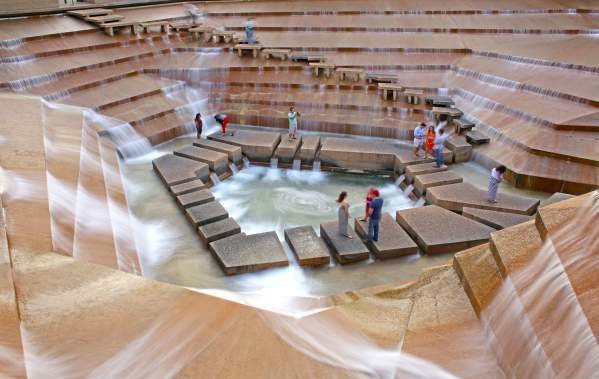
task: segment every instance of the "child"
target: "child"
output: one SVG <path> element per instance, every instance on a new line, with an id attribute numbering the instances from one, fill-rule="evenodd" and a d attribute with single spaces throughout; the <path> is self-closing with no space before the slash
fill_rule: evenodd
<path id="1" fill-rule="evenodd" d="M 423 121 L 415 128 L 414 133 L 414 157 L 418 159 L 418 154 L 421 147 L 423 146 L 426 129 L 426 125 Z"/>
<path id="2" fill-rule="evenodd" d="M 373 194 L 374 190 L 373 188 L 369 186 L 367 192 L 367 194 L 365 204 L 365 216 L 360 219 L 360 221 L 368 221 L 369 217 L 369 215 L 370 205 L 374 197 Z"/>
<path id="3" fill-rule="evenodd" d="M 296 112 L 293 106 L 291 106 L 289 110 L 288 116 L 289 126 L 289 140 L 296 139 L 297 127 L 297 117 L 301 116 L 299 112 Z"/>
<path id="4" fill-rule="evenodd" d="M 229 120 L 227 115 L 218 114 L 214 116 L 215 120 L 221 125 L 222 135 L 225 136 L 227 132 L 227 128 Z M 234 134 L 232 131 L 230 135 L 233 136 Z"/>
<path id="5" fill-rule="evenodd" d="M 197 139 L 201 139 L 202 134 L 203 124 L 200 113 L 197 113 L 194 120 L 197 134 Z"/>
<path id="6" fill-rule="evenodd" d="M 428 129 L 426 136 L 425 157 L 423 158 L 428 159 L 430 153 L 431 155 L 433 150 L 434 145 L 434 141 L 436 136 L 435 132 L 435 128 L 431 125 Z"/>
<path id="7" fill-rule="evenodd" d="M 497 203 L 496 197 L 497 195 L 499 183 L 503 180 L 503 176 L 506 171 L 506 167 L 503 165 L 501 165 L 492 169 L 491 174 L 489 180 L 488 195 L 488 199 L 487 199 L 489 203 Z"/>

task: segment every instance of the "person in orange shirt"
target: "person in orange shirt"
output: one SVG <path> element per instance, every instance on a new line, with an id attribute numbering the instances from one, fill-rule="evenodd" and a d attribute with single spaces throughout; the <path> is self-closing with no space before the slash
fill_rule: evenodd
<path id="1" fill-rule="evenodd" d="M 424 159 L 428 159 L 430 153 L 432 155 L 434 144 L 435 136 L 436 138 L 435 129 L 432 125 L 428 127 L 428 130 L 426 134 L 425 151 L 425 155 Z"/>

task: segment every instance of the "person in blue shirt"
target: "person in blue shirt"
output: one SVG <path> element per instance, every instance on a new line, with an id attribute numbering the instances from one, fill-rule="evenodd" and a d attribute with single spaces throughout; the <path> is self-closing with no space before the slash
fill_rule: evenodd
<path id="1" fill-rule="evenodd" d="M 382 215 L 383 200 L 380 196 L 380 192 L 376 189 L 371 192 L 374 198 L 370 205 L 369 213 L 368 236 L 367 240 L 377 242 L 378 240 L 379 229 L 379 225 Z"/>

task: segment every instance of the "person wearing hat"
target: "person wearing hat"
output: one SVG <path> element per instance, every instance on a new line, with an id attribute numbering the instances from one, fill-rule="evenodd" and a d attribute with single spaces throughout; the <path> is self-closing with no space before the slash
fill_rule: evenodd
<path id="1" fill-rule="evenodd" d="M 380 196 L 380 193 L 378 189 L 373 189 L 372 193 L 373 199 L 371 203 L 370 202 L 369 214 L 368 235 L 367 240 L 377 242 L 379 233 L 379 225 L 382 215 L 383 200 Z"/>

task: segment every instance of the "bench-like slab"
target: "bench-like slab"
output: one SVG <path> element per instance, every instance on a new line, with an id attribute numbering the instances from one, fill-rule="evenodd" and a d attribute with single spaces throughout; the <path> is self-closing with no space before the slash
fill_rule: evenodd
<path id="1" fill-rule="evenodd" d="M 448 169 L 446 165 L 442 165 L 441 167 L 436 167 L 436 162 L 432 162 L 428 163 L 425 163 L 410 165 L 406 167 L 405 173 L 407 181 L 411 184 L 414 180 L 415 176 L 420 175 L 433 173 L 445 171 Z"/>
<path id="2" fill-rule="evenodd" d="M 234 46 L 234 50 L 237 50 L 238 56 L 242 57 L 243 53 L 247 51 L 247 52 L 251 52 L 253 58 L 257 58 L 259 53 L 262 48 L 262 44 L 238 44 Z"/>
<path id="3" fill-rule="evenodd" d="M 233 136 L 229 135 L 222 136 L 219 132 L 208 137 L 209 139 L 224 143 L 226 143 L 241 147 L 243 154 L 251 160 L 266 162 L 270 161 L 276 148 L 280 141 L 281 137 L 279 133 L 242 130 L 236 130 Z"/>
<path id="4" fill-rule="evenodd" d="M 208 139 L 198 139 L 193 142 L 193 145 L 199 147 L 206 149 L 213 150 L 222 153 L 227 154 L 229 160 L 237 164 L 241 162 L 242 158 L 242 151 L 241 147 Z"/>
<path id="5" fill-rule="evenodd" d="M 329 78 L 331 74 L 335 67 L 335 65 L 330 63 L 320 62 L 310 62 L 309 65 L 312 70 L 313 70 L 313 74 L 318 77 L 320 74 L 321 69 L 322 71 L 324 76 L 328 78 Z"/>
<path id="6" fill-rule="evenodd" d="M 405 255 L 416 254 L 418 250 L 418 246 L 394 219 L 390 214 L 384 212 L 379 225 L 379 238 L 377 242 L 372 242 L 371 249 L 376 257 L 381 260 L 400 257 Z M 357 234 L 363 239 L 367 239 L 368 229 L 368 222 L 360 221 L 355 218 L 355 229 Z"/>
<path id="7" fill-rule="evenodd" d="M 324 165 L 349 169 L 387 170 L 389 171 L 393 170 L 395 161 L 395 155 L 401 151 L 397 145 L 383 143 L 376 141 L 371 141 L 355 139 L 331 137 L 326 137 L 322 143 L 319 156 Z"/>
<path id="8" fill-rule="evenodd" d="M 400 85 L 396 83 L 385 83 L 379 82 L 378 84 L 378 88 L 381 92 L 382 94 L 382 98 L 387 101 L 389 93 L 393 94 L 392 95 L 392 98 L 395 102 L 398 98 L 398 94 L 402 91 L 403 91 L 403 87 Z"/>
<path id="9" fill-rule="evenodd" d="M 426 198 L 427 202 L 441 206 L 444 208 L 457 212 L 462 212 L 463 207 L 486 209 L 528 215 L 532 215 L 536 210 L 539 204 L 539 200 L 509 195 L 499 192 L 496 199 L 498 203 L 489 203 L 487 200 L 487 191 L 475 187 L 471 184 L 463 182 L 459 183 L 429 188 L 426 194 Z"/>
<path id="10" fill-rule="evenodd" d="M 99 16 L 108 15 L 113 13 L 113 10 L 101 8 L 93 8 L 91 9 L 87 9 L 77 10 L 67 11 L 67 15 L 68 14 L 83 18 L 94 16 Z"/>
<path id="11" fill-rule="evenodd" d="M 273 49 L 270 48 L 266 49 L 262 49 L 261 53 L 264 59 L 277 58 L 283 60 L 287 59 L 291 53 L 291 49 Z"/>
<path id="12" fill-rule="evenodd" d="M 398 74 L 394 73 L 376 72 L 367 72 L 365 76 L 368 83 L 396 83 L 399 79 Z"/>
<path id="13" fill-rule="evenodd" d="M 470 160 L 472 153 L 472 145 L 467 142 L 465 137 L 460 135 L 451 135 L 446 141 L 445 145 L 453 154 L 453 163 L 457 163 L 464 162 Z"/>
<path id="14" fill-rule="evenodd" d="M 360 68 L 338 67 L 336 70 L 337 73 L 340 74 L 340 80 L 342 81 L 346 79 L 350 79 L 356 82 L 360 80 L 361 76 L 363 76 L 364 70 Z"/>
<path id="15" fill-rule="evenodd" d="M 320 224 L 320 234 L 329 247 L 337 261 L 342 264 L 352 263 L 368 259 L 369 257 L 369 251 L 352 228 L 348 225 L 348 232 L 353 238 L 348 238 L 340 234 L 338 230 L 338 222 L 336 221 Z"/>
<path id="16" fill-rule="evenodd" d="M 313 266 L 326 264 L 330 264 L 330 254 L 328 248 L 322 239 L 317 235 L 312 226 L 303 226 L 299 227 L 285 229 L 284 233 L 286 242 L 288 243 L 301 266 Z"/>
<path id="17" fill-rule="evenodd" d="M 202 23 L 179 22 L 178 22 L 171 22 L 170 25 L 171 29 L 172 29 L 177 32 L 186 31 L 193 28 L 197 27 L 202 26 Z"/>
<path id="18" fill-rule="evenodd" d="M 470 144 L 477 145 L 488 143 L 490 142 L 490 138 L 488 136 L 477 130 L 471 130 L 466 133 L 466 139 Z"/>
<path id="19" fill-rule="evenodd" d="M 527 215 L 523 215 L 511 213 L 475 208 L 464 207 L 462 213 L 463 216 L 489 226 L 495 229 L 502 229 L 532 220 L 533 216 Z"/>
<path id="20" fill-rule="evenodd" d="M 85 20 L 96 24 L 100 24 L 119 21 L 125 18 L 126 17 L 121 15 L 115 14 L 107 14 L 109 15 L 96 16 L 86 17 Z"/>
<path id="21" fill-rule="evenodd" d="M 327 59 L 325 55 L 314 53 L 292 53 L 289 57 L 291 61 L 297 62 L 301 61 L 310 62 L 319 62 L 324 63 Z"/>
<path id="22" fill-rule="evenodd" d="M 189 29 L 189 33 L 191 33 L 194 40 L 199 40 L 201 35 L 202 37 L 203 35 L 203 40 L 206 42 L 210 41 L 214 28 L 209 26 L 196 26 L 194 27 Z"/>
<path id="23" fill-rule="evenodd" d="M 424 93 L 424 91 L 423 90 L 413 89 L 406 89 L 408 88 L 404 89 L 404 94 L 406 97 L 406 102 L 409 104 L 415 104 L 413 105 L 419 104 L 421 96 L 422 97 Z"/>
<path id="24" fill-rule="evenodd" d="M 140 25 L 141 28 L 144 33 L 148 33 L 152 27 L 159 27 L 161 33 L 162 32 L 168 34 L 170 31 L 170 21 L 151 21 L 149 22 L 141 22 Z"/>
<path id="25" fill-rule="evenodd" d="M 203 225 L 219 221 L 228 218 L 229 216 L 225 208 L 217 201 L 212 201 L 207 203 L 190 207 L 185 210 L 185 215 L 189 222 L 196 228 Z"/>
<path id="26" fill-rule="evenodd" d="M 416 175 L 414 181 L 414 192 L 419 196 L 423 196 L 427 189 L 432 187 L 457 183 L 463 182 L 463 178 L 459 175 L 451 171 L 442 171 L 433 173 Z"/>
<path id="27" fill-rule="evenodd" d="M 227 275 L 232 275 L 258 271 L 273 267 L 288 266 L 288 260 L 281 244 L 275 232 L 268 232 L 253 235 L 237 234 L 210 243 L 209 248 L 211 253 L 216 260 L 223 271 Z"/>
<path id="28" fill-rule="evenodd" d="M 206 182 L 209 177 L 209 168 L 207 164 L 191 160 L 171 154 L 166 154 L 152 161 L 154 169 L 166 186 L 172 186 L 198 179 Z"/>
<path id="29" fill-rule="evenodd" d="M 168 188 L 173 196 L 177 196 L 205 189 L 209 186 L 200 179 L 195 179 L 190 181 L 183 183 L 171 186 Z"/>
<path id="30" fill-rule="evenodd" d="M 285 134 L 281 136 L 281 140 L 274 154 L 279 160 L 279 162 L 291 163 L 292 162 L 301 143 L 302 137 L 298 135 L 297 139 L 289 139 L 287 134 L 286 136 Z"/>
<path id="31" fill-rule="evenodd" d="M 176 197 L 176 202 L 180 208 L 185 209 L 195 206 L 208 203 L 214 200 L 214 195 L 209 190 L 203 189 L 205 190 L 196 191 L 181 195 Z"/>
<path id="32" fill-rule="evenodd" d="M 495 229 L 472 220 L 440 207 L 434 205 L 430 205 L 411 209 L 401 210 L 397 212 L 396 218 L 399 223 L 417 243 L 423 252 L 431 254 L 457 252 L 487 242 Z"/>
<path id="33" fill-rule="evenodd" d="M 241 233 L 241 229 L 237 222 L 231 217 L 212 223 L 200 226 L 197 230 L 199 236 L 205 245 L 207 245 L 211 242 L 218 240 L 237 234 Z"/>
<path id="34" fill-rule="evenodd" d="M 455 126 L 455 131 L 457 134 L 461 134 L 470 130 L 475 127 L 475 124 L 464 119 L 455 119 L 457 120 L 453 120 L 453 122 Z"/>
<path id="35" fill-rule="evenodd" d="M 112 22 L 100 24 L 99 25 L 100 28 L 103 28 L 105 33 L 110 36 L 114 36 L 114 33 L 115 29 L 128 28 L 130 28 L 132 36 L 137 34 L 137 22 L 127 21 L 120 21 L 118 22 Z"/>
<path id="36" fill-rule="evenodd" d="M 300 148 L 299 156 L 302 162 L 306 164 L 313 164 L 315 157 L 317 151 L 320 146 L 320 136 L 302 136 L 302 144 Z"/>
<path id="37" fill-rule="evenodd" d="M 428 96 L 426 97 L 425 98 L 425 103 L 429 105 L 436 106 L 443 106 L 448 107 L 454 105 L 454 101 L 449 97 L 445 96 Z"/>
<path id="38" fill-rule="evenodd" d="M 438 117 L 442 115 L 446 115 L 451 118 L 458 118 L 462 116 L 463 115 L 462 111 L 456 108 L 448 107 L 440 107 L 434 106 L 432 109 L 434 116 L 438 118 Z"/>
<path id="39" fill-rule="evenodd" d="M 222 38 L 223 43 L 227 43 L 231 42 L 235 34 L 235 32 L 231 31 L 221 31 L 215 30 L 212 35 L 212 42 L 215 43 L 219 43 Z"/>
<path id="40" fill-rule="evenodd" d="M 435 162 L 435 159 L 433 157 L 425 159 L 422 157 L 415 158 L 411 152 L 403 151 L 396 154 L 395 158 L 394 169 L 396 173 L 400 174 L 404 174 L 407 167 L 412 165 Z M 448 163 L 452 162 L 453 153 L 448 149 L 444 148 L 442 154 L 444 163 Z"/>
<path id="41" fill-rule="evenodd" d="M 228 155 L 216 151 L 195 146 L 188 146 L 181 149 L 174 151 L 174 155 L 183 157 L 205 163 L 209 165 L 210 169 L 220 175 L 226 171 L 228 167 Z"/>

